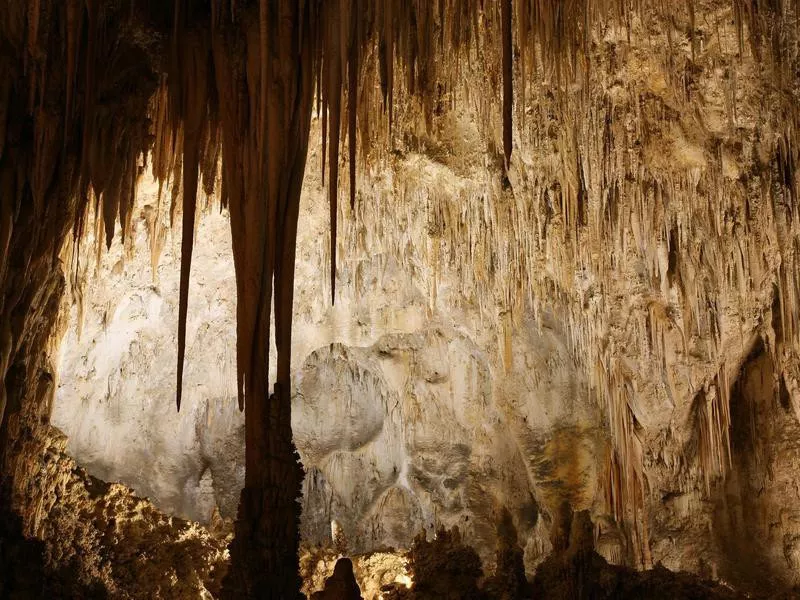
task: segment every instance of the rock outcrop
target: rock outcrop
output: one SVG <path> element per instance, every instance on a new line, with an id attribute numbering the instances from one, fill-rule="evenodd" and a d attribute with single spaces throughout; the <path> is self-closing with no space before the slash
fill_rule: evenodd
<path id="1" fill-rule="evenodd" d="M 122 599 L 157 598 L 191 599 L 217 597 L 229 560 L 227 546 L 230 541 L 230 527 L 210 533 L 211 529 L 165 514 L 121 484 L 108 484 L 88 474 L 65 453 L 66 438 L 56 430 L 51 430 L 33 475 L 41 487 L 35 488 L 37 512 L 25 522 L 20 518 L 0 522 L 0 554 L 3 559 L 0 569 L 0 597 L 22 600 L 41 598 L 118 598 Z"/>

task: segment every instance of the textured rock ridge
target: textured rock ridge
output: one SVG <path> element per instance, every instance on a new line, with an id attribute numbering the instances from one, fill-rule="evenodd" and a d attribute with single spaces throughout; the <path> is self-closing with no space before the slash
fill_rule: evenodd
<path id="1" fill-rule="evenodd" d="M 2 551 L 6 553 L 0 573 L 0 594 L 5 598 L 192 598 L 217 596 L 229 559 L 226 547 L 231 537 L 220 530 L 213 535 L 204 527 L 162 513 L 148 501 L 137 497 L 126 486 L 105 483 L 87 474 L 65 453 L 66 437 L 52 428 L 41 449 L 41 459 L 32 475 L 39 484 L 36 501 L 39 510 L 26 522 L 4 522 L 2 526 Z"/>

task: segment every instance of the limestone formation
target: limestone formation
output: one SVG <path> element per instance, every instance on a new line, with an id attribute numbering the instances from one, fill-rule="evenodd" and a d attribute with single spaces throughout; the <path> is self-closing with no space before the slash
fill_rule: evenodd
<path id="1" fill-rule="evenodd" d="M 354 574 L 352 561 L 347 558 L 340 558 L 336 563 L 333 574 L 326 582 L 323 590 L 316 592 L 311 595 L 311 600 L 363 600 Z"/>
<path id="2" fill-rule="evenodd" d="M 583 577 L 571 560 L 578 555 L 603 582 L 662 564 L 755 593 L 797 586 L 800 555 L 796 485 L 800 347 L 797 180 L 799 0 L 385 0 L 5 0 L 0 7 L 0 524 L 36 564 L 57 545 L 55 533 L 28 547 L 17 532 L 40 535 L 65 479 L 49 467 L 47 449 L 63 442 L 48 424 L 57 390 L 85 390 L 81 415 L 63 419 L 75 441 L 116 479 L 108 430 L 97 436 L 100 451 L 75 434 L 84 423 L 102 430 L 115 405 L 122 431 L 136 401 L 148 412 L 149 397 L 124 397 L 160 353 L 141 333 L 174 314 L 175 371 L 153 370 L 161 404 L 161 376 L 173 377 L 182 428 L 172 439 L 156 429 L 131 455 L 153 454 L 152 496 L 164 507 L 200 519 L 239 502 L 224 594 L 229 597 L 297 598 L 302 583 L 296 568 L 301 532 L 309 543 L 327 543 L 332 520 L 360 552 L 409 543 L 410 529 L 457 525 L 486 561 L 496 549 L 495 513 L 506 506 L 524 545 L 526 568 Z M 220 207 L 228 220 L 235 289 L 219 307 L 234 308 L 235 356 L 209 369 L 190 360 L 218 347 L 194 305 L 210 297 L 192 285 L 193 266 L 204 272 L 202 212 Z M 160 276 L 161 258 L 179 263 L 169 301 L 158 287 L 118 304 L 96 321 L 96 265 L 116 252 L 110 276 L 125 280 L 143 245 L 149 268 Z M 79 349 L 56 369 L 60 340 L 78 338 L 86 314 L 86 334 L 97 341 L 110 330 L 121 369 L 94 355 L 81 373 Z M 230 381 L 197 389 L 195 369 L 210 376 L 232 372 Z M 158 188 L 144 204 L 137 186 L 150 170 Z M 99 408 L 92 370 L 106 375 L 106 407 Z M 584 514 L 577 552 L 568 516 Z M 95 565 L 82 561 L 79 584 L 93 585 Z M 183 439 L 202 447 L 189 459 L 180 457 Z M 59 577 L 64 565 L 51 555 L 42 566 Z M 243 423 L 228 410 L 231 395 L 244 411 Z M 142 487 L 146 475 L 128 472 L 129 484 Z M 64 300 L 76 306 L 73 334 Z M 142 420 L 157 423 L 161 405 Z"/>

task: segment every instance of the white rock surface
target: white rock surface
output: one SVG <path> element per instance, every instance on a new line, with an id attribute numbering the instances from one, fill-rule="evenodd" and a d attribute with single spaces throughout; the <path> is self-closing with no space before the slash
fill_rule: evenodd
<path id="1" fill-rule="evenodd" d="M 327 210 L 319 185 L 311 177 L 304 195 L 294 327 L 295 394 L 293 420 L 296 442 L 308 473 L 304 487 L 302 536 L 309 543 L 331 543 L 331 522 L 338 523 L 351 551 L 365 552 L 390 546 L 407 547 L 416 534 L 439 523 L 458 525 L 489 559 L 494 548 L 494 513 L 505 504 L 515 513 L 531 567 L 549 547 L 548 526 L 542 522 L 567 498 L 578 508 L 588 508 L 595 502 L 597 466 L 593 458 L 607 444 L 599 410 L 586 400 L 586 390 L 557 329 L 524 320 L 514 334 L 514 366 L 507 374 L 499 351 L 496 321 L 483 322 L 476 310 L 464 307 L 450 314 L 430 307 L 430 274 L 423 264 L 402 265 L 388 252 L 346 257 L 340 265 L 340 297 L 332 308 L 324 294 L 329 287 L 325 277 Z M 177 231 L 167 239 L 154 285 L 149 265 L 148 240 L 143 218 L 137 224 L 136 253 L 126 253 L 118 241 L 101 259 L 97 276 L 86 278 L 82 332 L 78 338 L 78 307 L 72 308 L 72 325 L 62 347 L 59 386 L 52 421 L 69 436 L 69 450 L 94 476 L 127 484 L 166 510 L 205 522 L 217 505 L 224 516 L 234 517 L 243 475 L 243 419 L 236 406 L 234 360 L 235 284 L 226 215 L 213 211 L 200 218 L 191 279 L 184 400 L 179 414 L 174 404 L 178 283 Z M 425 212 L 408 213 L 409 237 L 426 226 Z M 143 182 L 140 205 L 156 206 L 156 186 Z M 455 282 L 439 273 L 440 303 Z"/>
<path id="2" fill-rule="evenodd" d="M 216 504 L 228 515 L 235 511 L 240 483 L 243 479 L 242 419 L 234 401 L 235 387 L 235 286 L 228 221 L 222 214 L 208 214 L 199 226 L 200 237 L 217 242 L 197 245 L 192 280 L 184 400 L 181 412 L 177 413 L 174 398 L 177 350 L 178 240 L 168 238 L 155 284 L 152 277 L 144 222 L 137 227 L 137 253 L 133 258 L 125 257 L 119 241 L 115 241 L 111 252 L 102 256 L 97 275 L 91 278 L 84 293 L 85 313 L 79 338 L 78 329 L 79 307 L 72 307 L 72 325 L 62 345 L 60 383 L 52 415 L 53 423 L 69 436 L 68 449 L 92 474 L 105 480 L 126 482 L 140 494 L 152 498 L 162 509 L 206 522 Z M 155 186 L 144 186 L 141 203 L 155 205 Z"/>

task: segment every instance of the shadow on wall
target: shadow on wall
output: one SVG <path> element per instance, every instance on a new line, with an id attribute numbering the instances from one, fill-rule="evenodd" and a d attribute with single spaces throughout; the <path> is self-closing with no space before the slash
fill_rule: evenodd
<path id="1" fill-rule="evenodd" d="M 761 589 L 778 589 L 787 585 L 797 585 L 800 571 L 800 493 L 796 479 L 797 466 L 800 462 L 800 426 L 793 410 L 783 377 L 777 372 L 772 356 L 760 340 L 742 366 L 731 393 L 731 466 L 725 483 L 714 496 L 715 512 L 713 527 L 722 556 L 725 575 L 733 584 Z"/>

